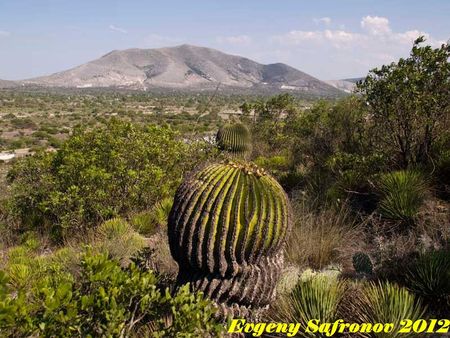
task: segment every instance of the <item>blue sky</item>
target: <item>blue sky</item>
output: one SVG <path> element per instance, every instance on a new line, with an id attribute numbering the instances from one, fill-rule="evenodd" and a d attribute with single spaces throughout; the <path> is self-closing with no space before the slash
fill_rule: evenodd
<path id="1" fill-rule="evenodd" d="M 177 45 L 186 43 L 216 48 L 223 51 L 244 56 L 263 63 L 284 62 L 321 79 L 335 79 L 365 75 L 369 69 L 395 60 L 408 54 L 413 40 L 418 34 L 425 34 L 431 44 L 436 46 L 450 38 L 450 0 L 415 1 L 411 0 L 271 0 L 228 0 L 224 1 L 206 0 L 189 1 L 175 0 L 156 1 L 128 0 L 105 1 L 101 0 L 0 0 L 0 79 L 22 79 L 57 72 L 97 58 L 115 49 L 138 48 L 152 48 Z"/>

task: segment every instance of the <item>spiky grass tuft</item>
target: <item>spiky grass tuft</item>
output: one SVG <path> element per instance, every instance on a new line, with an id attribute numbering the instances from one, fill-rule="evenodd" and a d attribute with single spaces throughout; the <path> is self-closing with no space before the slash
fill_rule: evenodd
<path id="1" fill-rule="evenodd" d="M 381 193 L 381 199 L 379 203 L 379 209 L 382 215 L 386 218 L 398 221 L 405 221 L 409 222 L 414 220 L 424 200 L 427 189 L 426 183 L 423 177 L 419 172 L 410 170 L 402 170 L 384 174 L 380 179 L 379 189 Z"/>

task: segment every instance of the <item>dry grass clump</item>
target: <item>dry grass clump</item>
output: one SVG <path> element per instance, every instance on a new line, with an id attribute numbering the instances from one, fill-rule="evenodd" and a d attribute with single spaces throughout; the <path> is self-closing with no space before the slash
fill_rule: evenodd
<path id="1" fill-rule="evenodd" d="M 336 210 L 332 209 L 315 211 L 308 207 L 303 202 L 293 202 L 295 224 L 287 244 L 286 254 L 288 261 L 300 267 L 309 267 L 318 270 L 323 268 L 331 264 L 342 264 L 344 267 L 351 266 L 351 260 L 352 256 L 355 252 L 363 250 L 365 246 L 364 224 L 358 223 L 350 213 L 345 205 Z"/>
<path id="2" fill-rule="evenodd" d="M 416 224 L 417 231 L 421 234 L 425 241 L 426 239 L 435 250 L 450 245 L 450 203 L 441 200 L 430 198 L 425 201 L 419 214 Z"/>
<path id="3" fill-rule="evenodd" d="M 154 271 L 164 280 L 169 282 L 175 280 L 178 272 L 178 266 L 171 255 L 166 232 L 161 231 L 146 239 L 146 246 L 135 259 L 135 261 L 140 267 Z"/>

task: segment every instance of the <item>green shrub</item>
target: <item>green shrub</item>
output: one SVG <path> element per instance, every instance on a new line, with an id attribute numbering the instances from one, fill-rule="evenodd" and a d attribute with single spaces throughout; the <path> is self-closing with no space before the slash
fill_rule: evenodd
<path id="1" fill-rule="evenodd" d="M 118 216 L 124 216 L 145 210 L 165 197 L 171 195 L 180 181 L 185 170 L 191 167 L 199 157 L 208 156 L 206 148 L 199 149 L 199 144 L 187 144 L 177 139 L 176 133 L 169 128 L 152 125 L 144 128 L 129 123 L 112 120 L 106 125 L 91 131 L 76 130 L 71 138 L 55 153 L 43 153 L 28 157 L 16 163 L 8 175 L 11 185 L 12 195 L 9 203 L 11 212 L 22 221 L 22 229 L 37 228 L 50 230 L 57 239 L 93 227 L 103 221 Z"/>
<path id="2" fill-rule="evenodd" d="M 379 209 L 382 215 L 389 219 L 400 221 L 405 221 L 409 222 L 415 219 L 425 197 L 427 187 L 424 179 L 420 173 L 416 171 L 407 170 L 397 171 L 385 174 L 380 177 L 379 187 L 381 194 L 381 199 L 379 203 Z"/>
<path id="3" fill-rule="evenodd" d="M 0 270 L 0 331 L 2 335 L 14 337 L 25 336 L 64 337 L 128 337 L 133 335 L 147 323 L 152 323 L 152 337 L 194 337 L 219 334 L 224 328 L 213 320 L 214 308 L 211 302 L 204 299 L 201 294 L 191 294 L 187 285 L 173 295 L 166 291 L 162 292 L 158 289 L 156 277 L 151 271 L 142 272 L 132 264 L 126 268 L 122 268 L 117 261 L 108 259 L 106 254 L 93 254 L 85 251 L 81 257 L 77 270 L 73 275 L 66 271 L 49 273 L 49 269 L 56 263 L 48 261 L 28 288 L 18 288 L 11 280 L 15 275 Z M 171 318 L 170 322 L 163 321 L 167 316 Z"/>

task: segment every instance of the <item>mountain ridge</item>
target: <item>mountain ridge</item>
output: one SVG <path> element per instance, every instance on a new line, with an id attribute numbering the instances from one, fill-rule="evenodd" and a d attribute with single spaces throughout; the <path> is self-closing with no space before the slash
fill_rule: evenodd
<path id="1" fill-rule="evenodd" d="M 203 90 L 212 89 L 220 85 L 221 90 L 232 89 L 278 91 L 289 91 L 295 93 L 306 93 L 319 96 L 336 96 L 343 95 L 342 91 L 299 70 L 283 63 L 262 64 L 247 58 L 236 55 L 227 54 L 215 49 L 184 44 L 178 46 L 153 49 L 145 49 L 133 48 L 122 50 L 114 50 L 96 59 L 70 69 L 45 76 L 38 77 L 18 82 L 28 85 L 34 85 L 48 87 L 77 88 L 124 88 L 142 90 L 150 90 L 154 88 L 163 88 L 177 90 Z"/>

